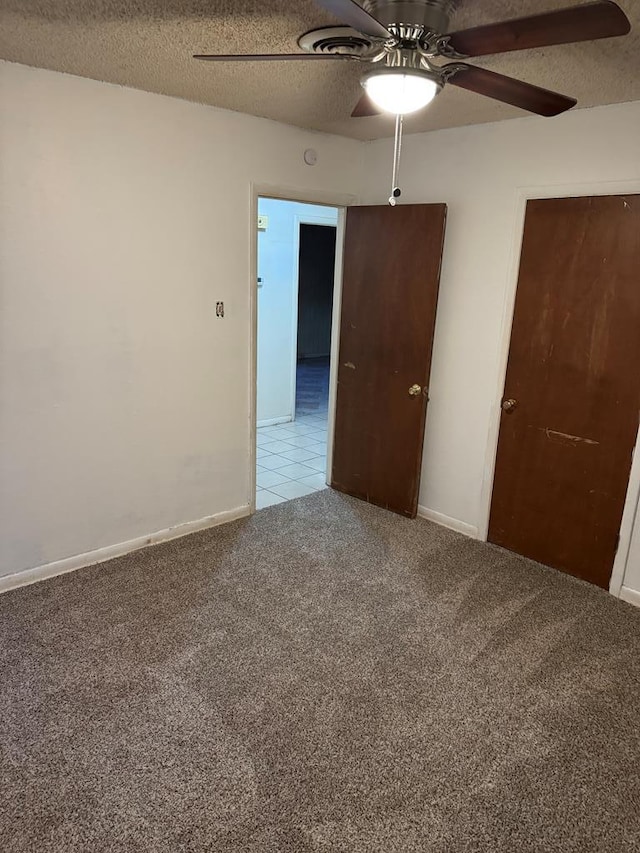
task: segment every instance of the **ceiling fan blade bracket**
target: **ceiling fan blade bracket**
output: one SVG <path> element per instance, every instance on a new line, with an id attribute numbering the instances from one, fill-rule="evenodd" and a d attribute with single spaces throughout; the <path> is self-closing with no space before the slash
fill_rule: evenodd
<path id="1" fill-rule="evenodd" d="M 442 57 L 448 59 L 458 60 L 469 58 L 467 55 L 456 50 L 451 43 L 452 35 L 443 35 L 438 38 L 433 46 L 434 51 L 436 56 Z"/>
<path id="2" fill-rule="evenodd" d="M 473 67 L 462 63 L 452 63 L 440 68 L 441 75 L 444 82 L 448 82 L 459 73 L 467 71 Z"/>

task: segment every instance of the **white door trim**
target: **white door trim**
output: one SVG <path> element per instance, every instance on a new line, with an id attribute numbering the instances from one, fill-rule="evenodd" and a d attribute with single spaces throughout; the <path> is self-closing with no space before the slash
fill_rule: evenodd
<path id="1" fill-rule="evenodd" d="M 249 467 L 248 474 L 249 493 L 247 499 L 251 513 L 255 513 L 256 487 L 256 440 L 257 418 L 257 292 L 258 258 L 257 221 L 259 196 L 339 208 L 336 247 L 336 263 L 342 262 L 342 248 L 344 244 L 344 213 L 341 209 L 358 203 L 358 197 L 348 194 L 334 193 L 321 190 L 308 190 L 277 185 L 249 183 L 249 268 L 248 285 L 249 315 L 249 405 L 248 440 L 249 444 L 248 463 Z M 333 414 L 330 408 L 335 401 L 335 391 L 330 384 L 329 401 L 329 443 L 327 461 L 329 468 L 333 439 Z M 334 324 L 335 322 L 335 306 L 341 297 L 340 283 L 337 276 L 334 285 Z M 332 374 L 336 371 L 331 371 L 330 383 L 336 382 L 336 378 Z M 332 358 L 334 353 L 332 332 Z"/>
<path id="2" fill-rule="evenodd" d="M 640 180 L 601 182 L 537 186 L 523 186 L 516 188 L 513 207 L 514 211 L 514 223 L 502 315 L 500 342 L 499 363 L 486 448 L 481 495 L 479 526 L 479 538 L 486 541 L 488 536 L 489 520 L 500 424 L 501 403 L 506 375 L 517 286 L 527 201 L 535 199 L 634 194 L 640 194 Z M 618 597 L 623 583 L 633 530 L 634 520 L 640 496 L 640 454 L 634 454 L 634 461 L 631 472 L 620 532 L 620 541 L 610 584 L 610 592 Z"/>
<path id="3" fill-rule="evenodd" d="M 336 239 L 332 323 L 331 332 L 330 367 L 328 412 L 327 429 L 327 463 L 325 475 L 327 485 L 330 485 L 331 477 L 335 427 L 335 418 L 337 394 L 337 384 L 339 356 L 342 298 L 343 276 L 343 266 L 346 220 L 346 207 L 341 207 L 338 211 L 338 218 Z"/>

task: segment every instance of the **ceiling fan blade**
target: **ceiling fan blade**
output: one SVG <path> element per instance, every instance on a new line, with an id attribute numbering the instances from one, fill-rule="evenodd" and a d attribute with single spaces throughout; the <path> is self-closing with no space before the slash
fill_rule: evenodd
<path id="1" fill-rule="evenodd" d="M 450 34 L 448 43 L 459 54 L 472 57 L 547 46 L 593 40 L 628 34 L 631 28 L 628 18 L 617 4 L 608 0 L 600 0 L 578 6 L 538 15 L 491 24 Z"/>
<path id="2" fill-rule="evenodd" d="M 380 110 L 373 103 L 367 94 L 365 92 L 359 100 L 351 114 L 351 117 L 369 117 L 382 114 Z"/>
<path id="3" fill-rule="evenodd" d="M 194 59 L 212 62 L 245 61 L 253 62 L 260 61 L 285 61 L 341 59 L 345 60 L 350 59 L 357 59 L 357 57 L 351 56 L 344 54 L 330 53 L 324 54 L 297 53 L 293 54 L 267 54 L 211 55 L 199 54 L 193 55 Z"/>
<path id="4" fill-rule="evenodd" d="M 316 4 L 332 14 L 344 23 L 364 34 L 379 39 L 389 39 L 394 37 L 379 21 L 353 0 L 315 0 Z"/>
<path id="5" fill-rule="evenodd" d="M 460 63 L 444 67 L 452 70 L 452 76 L 447 76 L 447 82 L 459 87 L 523 109 L 538 115 L 549 117 L 558 115 L 574 107 L 578 103 L 575 99 L 481 68 Z M 454 72 L 454 68 L 460 69 Z"/>

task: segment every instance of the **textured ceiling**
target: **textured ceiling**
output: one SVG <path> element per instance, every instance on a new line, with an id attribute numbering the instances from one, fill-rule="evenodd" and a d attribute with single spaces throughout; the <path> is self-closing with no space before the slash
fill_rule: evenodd
<path id="1" fill-rule="evenodd" d="M 307 0 L 73 0 L 0 0 L 0 58 L 214 105 L 304 127 L 364 139 L 393 135 L 393 121 L 387 117 L 350 119 L 350 111 L 362 92 L 358 82 L 363 69 L 355 63 L 342 62 L 209 64 L 191 60 L 191 53 L 296 52 L 298 34 L 317 26 L 339 23 Z M 640 99 L 640 0 L 618 0 L 635 28 L 628 37 L 482 58 L 476 64 L 579 98 L 579 108 Z M 406 120 L 406 131 L 413 132 L 500 120 L 523 115 L 521 111 L 449 85 L 429 108 Z M 569 6 L 571 0 L 460 0 L 452 30 Z"/>

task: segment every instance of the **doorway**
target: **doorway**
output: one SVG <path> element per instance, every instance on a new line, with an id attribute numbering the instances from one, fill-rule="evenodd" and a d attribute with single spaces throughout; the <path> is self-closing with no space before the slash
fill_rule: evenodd
<path id="1" fill-rule="evenodd" d="M 637 270 L 640 266 L 640 196 L 629 195 L 534 200 L 527 205 L 519 278 L 504 394 L 489 529 L 489 541 L 608 589 L 617 546 L 638 426 L 640 382 L 636 366 L 640 361 L 640 291 L 637 286 Z"/>
<path id="2" fill-rule="evenodd" d="M 263 197 L 258 198 L 257 396 L 256 509 L 261 509 L 326 488 L 330 371 L 338 208 Z"/>

